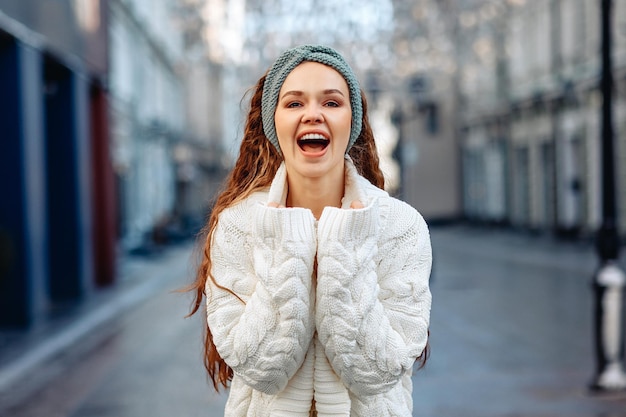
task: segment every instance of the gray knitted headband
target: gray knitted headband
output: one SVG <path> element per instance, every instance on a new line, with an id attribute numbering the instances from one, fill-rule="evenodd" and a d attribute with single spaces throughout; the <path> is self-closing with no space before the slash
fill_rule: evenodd
<path id="1" fill-rule="evenodd" d="M 280 90 L 285 80 L 291 71 L 302 62 L 308 61 L 317 62 L 331 67 L 339 72 L 345 79 L 349 89 L 352 117 L 350 137 L 346 153 L 356 141 L 361 131 L 363 110 L 359 83 L 352 69 L 340 54 L 332 48 L 318 45 L 304 45 L 287 50 L 281 54 L 268 71 L 264 84 L 262 98 L 262 118 L 263 128 L 266 136 L 276 149 L 281 153 L 275 127 L 274 116 Z"/>

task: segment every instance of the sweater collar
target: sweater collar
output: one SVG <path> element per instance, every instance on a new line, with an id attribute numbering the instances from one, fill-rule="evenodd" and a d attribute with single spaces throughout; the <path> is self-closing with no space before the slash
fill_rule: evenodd
<path id="1" fill-rule="evenodd" d="M 373 187 L 366 179 L 359 175 L 355 166 L 350 157 L 345 155 L 345 186 L 344 195 L 342 199 L 342 208 L 347 209 L 353 201 L 358 200 L 362 202 L 366 207 L 369 203 L 370 198 L 366 190 L 367 187 Z M 277 202 L 285 206 L 288 190 L 286 165 L 282 162 L 271 184 L 267 202 Z"/>

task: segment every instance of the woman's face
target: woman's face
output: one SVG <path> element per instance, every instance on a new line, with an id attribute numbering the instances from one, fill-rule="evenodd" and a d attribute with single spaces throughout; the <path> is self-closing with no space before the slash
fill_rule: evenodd
<path id="1" fill-rule="evenodd" d="M 286 78 L 281 88 L 274 117 L 277 136 L 289 175 L 299 175 L 303 177 L 314 178 L 344 174 L 344 156 L 350 135 L 352 116 L 348 86 L 341 74 L 329 66 L 313 62 L 304 62 L 296 67 Z"/>

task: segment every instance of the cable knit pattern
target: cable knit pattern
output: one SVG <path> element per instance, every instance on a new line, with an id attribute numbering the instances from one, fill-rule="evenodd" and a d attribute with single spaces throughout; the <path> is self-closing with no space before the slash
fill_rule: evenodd
<path id="1" fill-rule="evenodd" d="M 218 351 L 235 372 L 225 412 L 226 417 L 272 416 L 308 417 L 314 399 L 319 417 L 338 416 L 367 417 L 409 417 L 412 413 L 412 366 L 425 347 L 429 323 L 431 296 L 428 285 L 432 258 L 428 229 L 422 217 L 412 207 L 389 196 L 358 175 L 348 157 L 346 163 L 346 189 L 341 208 L 326 207 L 317 225 L 309 210 L 293 208 L 282 209 L 265 207 L 266 203 L 286 194 L 286 176 L 282 165 L 269 191 L 257 193 L 221 214 L 212 249 L 213 273 L 219 284 L 234 291 L 245 303 L 208 281 L 208 319 Z M 317 290 L 310 287 L 317 250 Z M 348 209 L 354 198 L 363 203 L 364 209 Z"/>
<path id="2" fill-rule="evenodd" d="M 289 210 L 268 208 L 250 199 L 225 211 L 221 215 L 214 236 L 215 242 L 212 246 L 213 274 L 219 285 L 232 290 L 244 300 L 245 305 L 229 292 L 216 287 L 209 281 L 207 285 L 207 316 L 217 349 L 235 373 L 256 390 L 270 394 L 281 392 L 302 364 L 313 334 L 311 280 L 315 250 L 314 218 L 308 210 L 300 209 Z"/>
<path id="3" fill-rule="evenodd" d="M 421 216 L 409 206 L 396 200 L 380 198 L 362 210 L 328 210 L 320 220 L 318 235 L 318 284 L 316 314 L 316 327 L 321 341 L 334 369 L 351 392 L 353 416 L 410 416 L 412 408 L 411 397 L 405 394 L 405 386 L 410 387 L 410 373 L 416 357 L 423 351 L 427 338 L 431 299 L 428 283 L 431 266 L 431 252 L 427 227 Z M 366 219 L 380 218 L 382 223 L 379 227 Z M 381 216 L 373 215 L 377 208 Z"/>

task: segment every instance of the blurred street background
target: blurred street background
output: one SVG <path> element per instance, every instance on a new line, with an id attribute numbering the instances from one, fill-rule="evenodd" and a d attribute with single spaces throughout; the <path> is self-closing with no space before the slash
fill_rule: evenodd
<path id="1" fill-rule="evenodd" d="M 626 417 L 626 382 L 617 371 L 618 388 L 593 392 L 588 389 L 606 362 L 624 368 L 624 247 L 626 227 L 626 0 L 300 0 L 0 0 L 0 416 L 220 416 L 225 396 L 212 394 L 201 363 L 201 318 L 186 318 L 190 295 L 173 291 L 193 280 L 193 240 L 211 207 L 211 200 L 238 154 L 248 91 L 282 50 L 302 43 L 323 43 L 339 49 L 353 66 L 365 90 L 389 191 L 417 208 L 431 225 L 434 245 L 432 359 L 415 377 L 415 416 Z M 619 296 L 610 303 L 597 303 L 604 295 L 598 272 L 608 261 L 618 267 L 612 281 Z"/>

